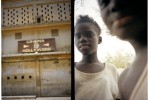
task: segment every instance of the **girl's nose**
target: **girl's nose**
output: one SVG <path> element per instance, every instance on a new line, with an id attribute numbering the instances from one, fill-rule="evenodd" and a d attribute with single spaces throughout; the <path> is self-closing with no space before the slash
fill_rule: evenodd
<path id="1" fill-rule="evenodd" d="M 86 37 L 83 35 L 81 35 L 80 42 L 83 43 L 87 41 Z"/>

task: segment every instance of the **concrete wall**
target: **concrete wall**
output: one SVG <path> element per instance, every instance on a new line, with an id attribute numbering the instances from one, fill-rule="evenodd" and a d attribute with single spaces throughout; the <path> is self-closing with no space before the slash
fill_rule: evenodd
<path id="1" fill-rule="evenodd" d="M 24 96 L 32 95 L 35 97 L 54 97 L 52 96 L 61 97 L 70 97 L 71 95 L 71 56 L 70 52 L 71 48 L 71 20 L 70 22 L 71 14 L 71 5 L 70 7 L 71 0 L 2 0 L 2 96 Z M 47 39 L 49 38 L 54 38 L 56 46 L 56 51 L 51 52 L 33 53 L 28 54 L 18 53 L 18 41 L 28 40 L 43 39 Z M 51 30 L 58 29 L 58 34 L 53 34 Z M 16 33 L 20 33 L 22 37 L 16 38 Z M 40 18 L 40 22 L 37 21 L 37 18 Z"/>

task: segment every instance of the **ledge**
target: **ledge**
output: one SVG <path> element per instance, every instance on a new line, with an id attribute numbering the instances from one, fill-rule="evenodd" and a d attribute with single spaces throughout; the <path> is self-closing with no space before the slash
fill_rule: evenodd
<path id="1" fill-rule="evenodd" d="M 11 99 L 9 100 L 14 99 L 35 99 L 36 97 L 36 95 L 30 95 L 28 96 L 2 96 L 2 99 Z"/>
<path id="2" fill-rule="evenodd" d="M 63 55 L 68 54 L 72 54 L 69 52 L 50 52 L 46 53 L 31 53 L 17 54 L 12 54 L 2 55 L 2 58 L 6 58 L 15 57 L 23 57 L 34 56 L 38 56 L 51 55 L 60 55 L 65 54 Z"/>
<path id="3" fill-rule="evenodd" d="M 24 29 L 37 28 L 46 27 L 53 26 L 57 26 L 70 25 L 71 23 L 71 21 L 58 21 L 56 22 L 51 22 L 47 23 L 49 22 L 45 23 L 40 23 L 28 24 L 24 25 L 12 26 L 5 26 L 1 28 L 3 30 L 1 31 L 6 31 L 20 29 Z"/>

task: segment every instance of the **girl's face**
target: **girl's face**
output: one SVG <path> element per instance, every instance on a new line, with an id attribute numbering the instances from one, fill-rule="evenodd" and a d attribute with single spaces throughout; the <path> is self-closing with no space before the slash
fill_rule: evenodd
<path id="1" fill-rule="evenodd" d="M 98 2 L 101 12 L 102 17 L 109 30 L 110 30 L 112 34 L 117 36 L 122 39 L 126 40 L 127 39 L 133 39 L 137 40 L 142 36 L 147 37 L 147 0 L 113 0 L 98 0 Z"/>
<path id="2" fill-rule="evenodd" d="M 76 25 L 75 30 L 75 44 L 78 50 L 84 55 L 88 55 L 93 53 L 97 51 L 97 46 L 99 42 L 99 37 L 97 31 L 96 26 L 90 23 L 86 22 L 82 23 L 80 23 Z"/>

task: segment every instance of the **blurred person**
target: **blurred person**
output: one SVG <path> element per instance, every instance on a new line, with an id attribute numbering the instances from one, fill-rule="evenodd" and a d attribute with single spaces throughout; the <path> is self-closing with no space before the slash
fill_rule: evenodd
<path id="1" fill-rule="evenodd" d="M 119 87 L 122 100 L 146 100 L 148 99 L 147 94 L 147 0 L 102 0 L 98 0 L 98 4 L 101 12 L 102 18 L 109 30 L 110 30 L 111 34 L 116 36 L 123 40 L 129 41 L 134 48 L 134 49 L 136 53 L 136 57 L 134 61 L 128 68 L 124 70 L 119 79 Z"/>

